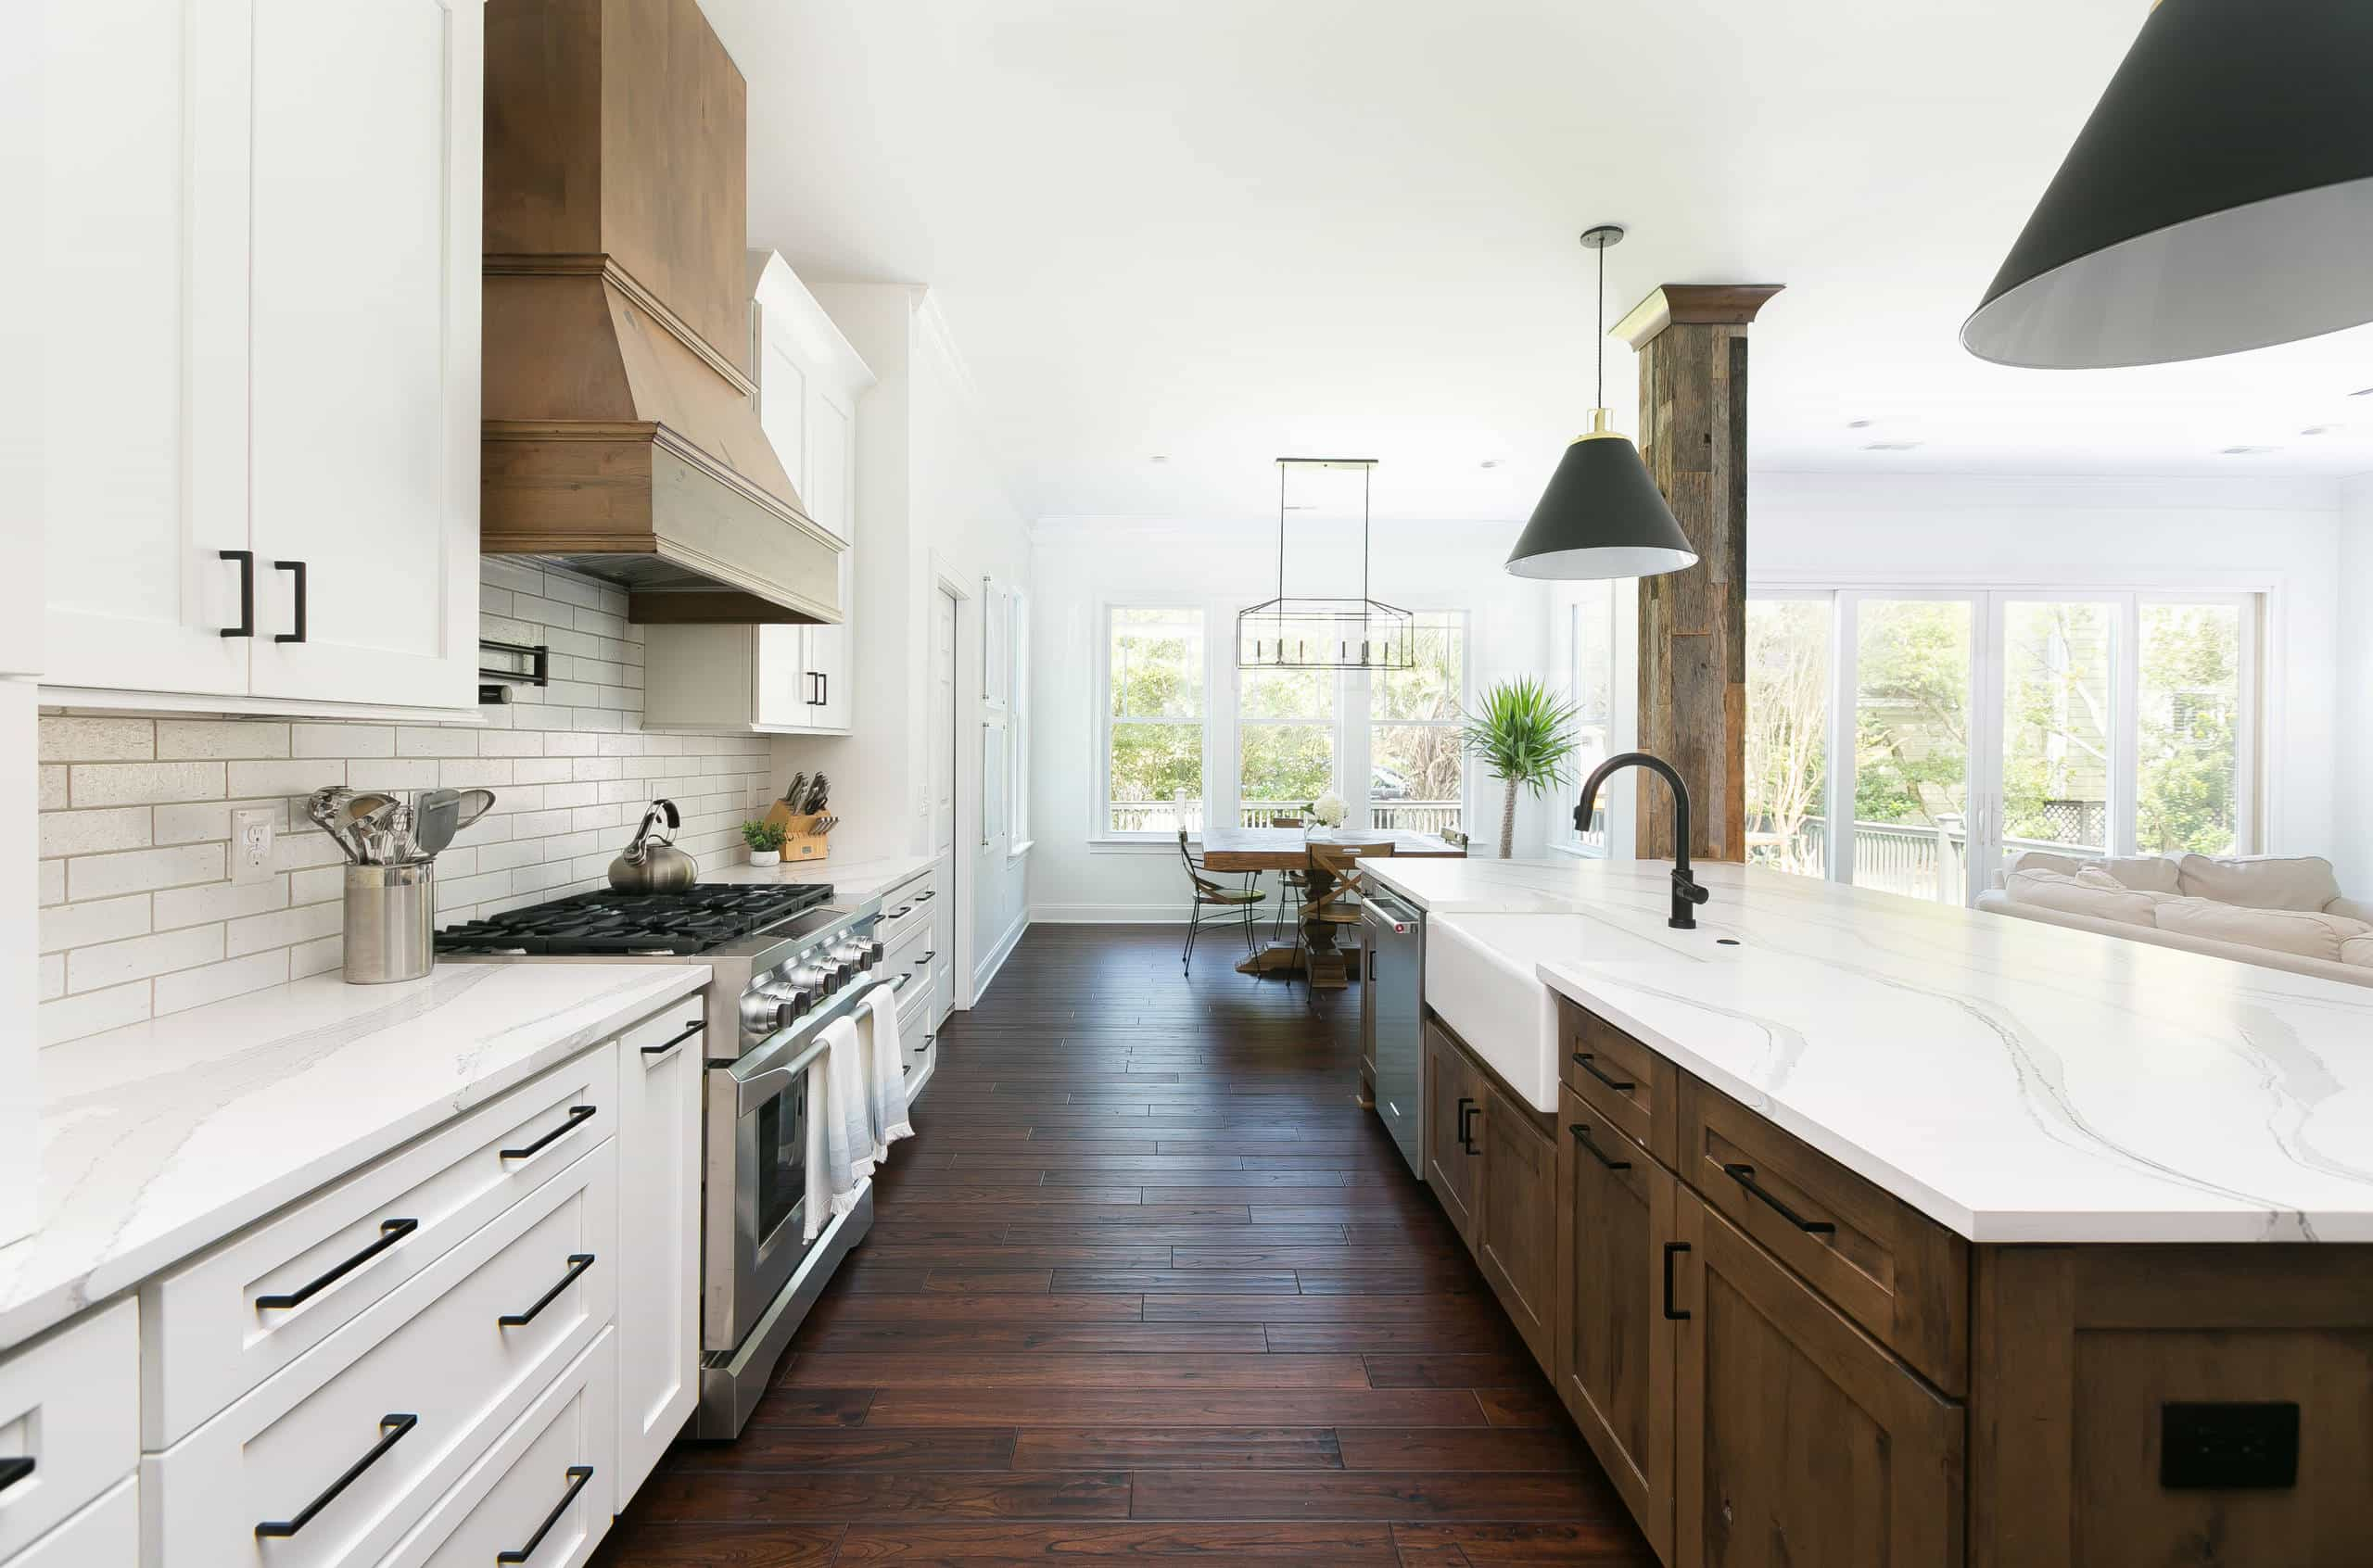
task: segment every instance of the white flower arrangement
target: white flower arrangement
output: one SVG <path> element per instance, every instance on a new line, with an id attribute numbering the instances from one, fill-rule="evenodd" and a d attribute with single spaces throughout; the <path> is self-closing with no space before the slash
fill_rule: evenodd
<path id="1" fill-rule="evenodd" d="M 1347 808 L 1340 797 L 1330 791 L 1321 796 L 1308 807 L 1308 815 L 1314 821 L 1329 828 L 1341 827 L 1347 816 Z"/>

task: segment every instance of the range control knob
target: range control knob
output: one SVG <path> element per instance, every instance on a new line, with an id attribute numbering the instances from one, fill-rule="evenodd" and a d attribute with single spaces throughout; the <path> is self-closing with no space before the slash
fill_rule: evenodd
<path id="1" fill-rule="evenodd" d="M 810 990 L 778 982 L 764 986 L 746 993 L 741 1002 L 743 1026 L 753 1033 L 766 1034 L 788 1028 L 812 1006 L 816 994 Z"/>

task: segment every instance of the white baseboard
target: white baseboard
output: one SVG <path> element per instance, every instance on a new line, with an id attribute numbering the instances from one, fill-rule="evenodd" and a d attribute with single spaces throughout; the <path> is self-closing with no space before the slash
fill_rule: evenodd
<path id="1" fill-rule="evenodd" d="M 988 986 L 1028 929 L 1033 917 L 1032 913 L 1026 910 L 996 942 L 976 968 L 971 993 L 977 999 L 984 993 Z"/>
<path id="2" fill-rule="evenodd" d="M 1188 920 L 1184 906 L 1175 901 L 1162 904 L 1079 904 L 1034 905 L 1030 912 L 1031 921 L 1053 924 L 1148 924 L 1185 925 Z"/>

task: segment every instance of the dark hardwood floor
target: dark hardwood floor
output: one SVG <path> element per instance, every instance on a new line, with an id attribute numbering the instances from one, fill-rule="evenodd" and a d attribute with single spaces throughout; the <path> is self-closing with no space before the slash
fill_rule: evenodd
<path id="1" fill-rule="evenodd" d="M 739 1443 L 673 1449 L 594 1561 L 614 1568 L 787 1568 L 795 1564 L 1140 1564 L 1152 1558 L 1330 1565 L 1579 1564 L 1651 1568 L 1656 1561 L 1427 1191 L 1411 1177 L 1371 1112 L 1356 1106 L 1358 991 L 1305 1001 L 1300 987 L 1236 974 L 1225 937 L 1205 933 L 1191 980 L 1181 978 L 1175 930 L 1041 927 L 1030 930 L 979 1007 L 954 1019 L 941 1040 L 939 1068 L 879 1187 L 875 1228 L 811 1316 Z"/>

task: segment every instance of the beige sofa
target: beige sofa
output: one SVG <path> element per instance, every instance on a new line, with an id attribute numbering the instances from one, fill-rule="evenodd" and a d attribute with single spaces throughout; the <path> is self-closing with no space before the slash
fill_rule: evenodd
<path id="1" fill-rule="evenodd" d="M 2168 946 L 2242 962 L 2373 987 L 2373 904 L 2341 896 L 2329 862 L 2317 857 L 2147 857 L 2090 859 L 2031 850 L 2019 854 L 1977 902 L 1984 910 Z"/>

